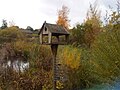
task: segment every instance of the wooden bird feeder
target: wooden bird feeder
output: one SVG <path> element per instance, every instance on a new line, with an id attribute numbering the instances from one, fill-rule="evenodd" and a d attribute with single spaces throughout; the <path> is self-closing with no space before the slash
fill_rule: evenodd
<path id="1" fill-rule="evenodd" d="M 46 23 L 46 21 L 45 21 L 42 26 L 39 32 L 39 36 L 40 44 L 44 44 L 49 45 L 55 44 L 62 45 L 67 44 L 69 36 L 69 32 L 66 30 L 67 29 L 59 25 L 55 24 Z"/>
<path id="2" fill-rule="evenodd" d="M 42 26 L 38 34 L 39 36 L 40 44 L 47 45 L 51 45 L 51 48 L 53 56 L 53 90 L 56 90 L 56 80 L 58 79 L 57 74 L 56 65 L 57 67 L 56 61 L 56 57 L 57 53 L 58 45 L 63 45 L 67 44 L 69 36 L 69 32 L 66 30 L 67 29 L 59 25 L 54 24 L 46 23 L 46 21 L 45 21 Z"/>

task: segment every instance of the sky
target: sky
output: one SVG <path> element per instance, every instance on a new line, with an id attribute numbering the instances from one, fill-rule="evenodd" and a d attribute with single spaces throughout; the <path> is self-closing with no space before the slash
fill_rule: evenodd
<path id="1" fill-rule="evenodd" d="M 0 26 L 2 25 L 2 21 L 3 19 L 7 20 L 8 24 L 10 23 L 8 22 L 14 22 L 15 24 L 16 25 L 22 28 L 27 28 L 25 27 L 30 26 L 35 29 L 39 29 L 43 23 L 45 21 L 49 23 L 51 23 L 55 24 L 57 20 L 57 16 L 58 10 L 60 10 L 62 6 L 63 5 L 67 6 L 70 10 L 68 17 L 69 17 L 71 27 L 75 26 L 78 23 L 82 23 L 84 20 L 86 16 L 86 14 L 89 8 L 90 3 L 93 4 L 96 0 L 0 0 Z M 97 1 L 98 9 L 101 10 L 101 15 L 104 16 L 107 9 L 109 12 L 109 5 L 114 8 L 116 7 L 116 0 L 97 0 Z"/>

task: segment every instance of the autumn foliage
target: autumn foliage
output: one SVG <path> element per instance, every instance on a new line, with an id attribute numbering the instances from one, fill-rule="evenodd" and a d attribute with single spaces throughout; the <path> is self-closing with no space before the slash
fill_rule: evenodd
<path id="1" fill-rule="evenodd" d="M 68 18 L 69 11 L 68 7 L 67 7 L 63 5 L 61 10 L 58 11 L 58 17 L 57 24 L 60 25 L 61 25 L 68 29 L 70 25 L 69 21 L 70 23 L 70 20 Z"/>

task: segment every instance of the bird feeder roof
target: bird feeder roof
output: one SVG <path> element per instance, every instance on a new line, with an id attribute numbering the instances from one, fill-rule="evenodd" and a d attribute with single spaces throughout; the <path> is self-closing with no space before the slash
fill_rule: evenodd
<path id="1" fill-rule="evenodd" d="M 54 24 L 52 24 L 44 22 L 39 32 L 39 35 L 43 29 L 46 28 L 52 33 L 55 34 L 57 34 L 60 35 L 58 34 L 63 35 L 69 35 L 69 31 L 68 33 L 67 29 L 60 25 Z"/>

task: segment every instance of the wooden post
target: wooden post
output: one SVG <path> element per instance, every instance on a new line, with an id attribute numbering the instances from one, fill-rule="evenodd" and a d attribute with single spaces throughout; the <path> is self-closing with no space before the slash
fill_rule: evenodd
<path id="1" fill-rule="evenodd" d="M 59 43 L 60 39 L 59 41 L 59 36 L 56 36 Z"/>
<path id="2" fill-rule="evenodd" d="M 65 40 L 67 43 L 69 39 L 69 35 L 65 35 Z"/>
<path id="3" fill-rule="evenodd" d="M 56 90 L 56 58 L 57 54 L 58 44 L 52 44 L 51 47 L 52 52 L 53 56 L 53 90 Z"/>
<path id="4" fill-rule="evenodd" d="M 48 43 L 51 44 L 52 42 L 52 33 L 50 31 L 48 34 Z"/>
<path id="5" fill-rule="evenodd" d="M 40 44 L 44 43 L 43 42 L 43 37 L 42 32 L 39 37 L 40 39 Z"/>

